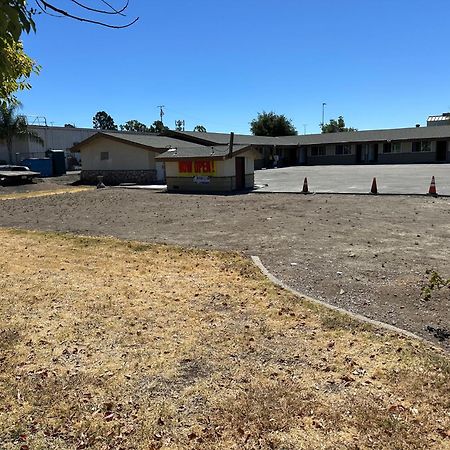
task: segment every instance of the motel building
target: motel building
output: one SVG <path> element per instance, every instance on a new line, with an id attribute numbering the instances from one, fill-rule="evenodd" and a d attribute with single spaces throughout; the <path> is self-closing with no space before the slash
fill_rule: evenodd
<path id="1" fill-rule="evenodd" d="M 254 161 L 262 156 L 250 145 L 235 145 L 231 145 L 187 147 L 172 148 L 155 158 L 165 163 L 166 182 L 168 192 L 227 192 L 248 190 L 254 188 Z"/>

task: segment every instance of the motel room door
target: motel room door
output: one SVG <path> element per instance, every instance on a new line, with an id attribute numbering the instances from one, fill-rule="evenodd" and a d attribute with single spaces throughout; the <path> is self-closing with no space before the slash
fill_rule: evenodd
<path id="1" fill-rule="evenodd" d="M 437 141 L 436 144 L 436 161 L 441 162 L 445 162 L 447 159 L 447 141 Z"/>
<path id="2" fill-rule="evenodd" d="M 236 182 L 236 188 L 237 190 L 241 190 L 245 188 L 245 158 L 243 157 L 236 157 L 235 160 Z"/>

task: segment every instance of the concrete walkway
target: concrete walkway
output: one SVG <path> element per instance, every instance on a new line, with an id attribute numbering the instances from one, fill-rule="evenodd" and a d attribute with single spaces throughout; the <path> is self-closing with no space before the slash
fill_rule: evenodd
<path id="1" fill-rule="evenodd" d="M 441 195 L 450 195 L 450 164 L 414 164 L 404 165 L 359 165 L 301 166 L 261 170 L 255 172 L 255 182 L 260 192 L 301 192 L 304 178 L 308 178 L 309 191 L 319 193 L 366 193 L 370 192 L 373 177 L 377 178 L 378 193 L 383 194 L 427 194 L 430 185 L 431 177 L 435 175 L 437 192 Z"/>

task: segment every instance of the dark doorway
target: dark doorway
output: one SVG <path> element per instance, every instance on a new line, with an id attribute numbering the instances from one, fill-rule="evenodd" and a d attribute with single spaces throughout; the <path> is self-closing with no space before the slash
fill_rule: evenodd
<path id="1" fill-rule="evenodd" d="M 241 190 L 245 188 L 245 158 L 243 157 L 236 157 L 235 160 L 236 182 L 236 188 L 237 190 Z"/>
<path id="2" fill-rule="evenodd" d="M 447 141 L 437 141 L 436 144 L 436 161 L 438 161 L 442 162 L 447 160 Z"/>
<path id="3" fill-rule="evenodd" d="M 301 146 L 299 150 L 299 163 L 302 165 L 306 165 L 307 163 L 307 147 L 303 146 Z"/>
<path id="4" fill-rule="evenodd" d="M 375 164 L 378 160 L 378 147 L 379 149 L 378 143 L 373 143 L 369 151 L 369 162 L 374 162 Z"/>
<path id="5" fill-rule="evenodd" d="M 359 143 L 356 147 L 356 163 L 361 163 L 362 161 L 362 145 L 360 144 Z"/>

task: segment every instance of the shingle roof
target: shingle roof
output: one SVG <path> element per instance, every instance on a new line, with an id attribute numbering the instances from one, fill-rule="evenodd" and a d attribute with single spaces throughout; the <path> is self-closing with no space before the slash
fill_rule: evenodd
<path id="1" fill-rule="evenodd" d="M 234 141 L 237 144 L 272 145 L 319 145 L 341 143 L 375 142 L 405 140 L 426 139 L 450 139 L 450 124 L 437 127 L 421 127 L 363 131 L 317 134 L 290 136 L 274 137 L 243 135 L 234 135 Z M 179 132 L 175 134 L 179 139 L 183 139 L 183 134 L 189 139 L 204 139 L 212 143 L 225 144 L 229 142 L 229 135 L 224 133 Z"/>
<path id="2" fill-rule="evenodd" d="M 159 155 L 155 158 L 166 160 L 174 160 L 194 158 L 201 158 L 224 159 L 229 155 L 229 146 L 200 146 L 190 147 L 190 144 L 183 143 L 186 145 L 168 150 L 162 154 Z M 233 145 L 233 151 L 232 155 L 235 156 L 247 150 L 251 150 L 251 146 L 245 145 Z"/>
<path id="3" fill-rule="evenodd" d="M 92 141 L 101 137 L 108 138 L 122 142 L 135 144 L 142 147 L 160 150 L 160 151 L 164 151 L 168 148 L 181 146 L 182 145 L 186 145 L 186 142 L 175 138 L 165 136 L 161 136 L 157 134 L 138 133 L 106 131 L 102 131 L 82 141 L 73 147 L 71 151 L 78 151 L 87 144 Z M 202 147 L 201 145 L 195 144 L 188 144 L 192 147 Z"/>
<path id="4" fill-rule="evenodd" d="M 187 131 L 183 132 L 169 131 L 169 134 L 177 138 L 185 140 L 191 139 L 191 141 L 197 141 L 201 143 L 213 145 L 225 145 L 229 143 L 230 139 L 230 134 L 225 133 L 205 132 L 189 132 Z M 258 145 L 273 145 L 274 140 L 279 139 L 274 137 L 262 136 L 244 135 L 234 134 L 234 144 L 251 145 L 249 144 Z"/>

